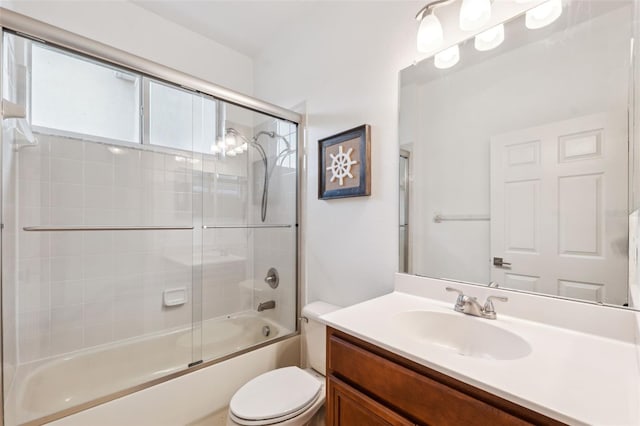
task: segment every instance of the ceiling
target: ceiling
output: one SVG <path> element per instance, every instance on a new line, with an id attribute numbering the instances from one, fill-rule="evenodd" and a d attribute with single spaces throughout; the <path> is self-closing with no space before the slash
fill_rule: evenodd
<path id="1" fill-rule="evenodd" d="M 131 0 L 137 5 L 166 19 L 191 30 L 248 56 L 255 57 L 278 33 L 299 20 L 312 19 L 314 9 L 320 3 L 327 3 L 320 0 L 210 0 L 206 1 L 180 0 Z"/>

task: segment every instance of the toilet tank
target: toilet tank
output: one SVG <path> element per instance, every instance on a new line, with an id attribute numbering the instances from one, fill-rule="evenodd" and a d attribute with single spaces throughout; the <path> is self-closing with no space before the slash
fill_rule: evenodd
<path id="1" fill-rule="evenodd" d="M 326 374 L 326 326 L 318 321 L 318 317 L 341 308 L 337 306 L 320 301 L 316 301 L 305 305 L 302 311 L 302 317 L 307 319 L 302 321 L 302 346 L 308 366 L 325 376 Z"/>

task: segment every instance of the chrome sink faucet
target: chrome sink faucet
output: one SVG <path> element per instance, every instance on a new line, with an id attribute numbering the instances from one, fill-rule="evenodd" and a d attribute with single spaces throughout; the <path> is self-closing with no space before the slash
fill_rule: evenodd
<path id="1" fill-rule="evenodd" d="M 455 311 L 470 315 L 488 319 L 496 319 L 496 312 L 493 304 L 493 300 L 505 302 L 509 301 L 507 297 L 497 296 L 488 296 L 484 305 L 480 304 L 475 297 L 471 297 L 466 295 L 460 290 L 450 287 L 446 287 L 446 291 L 459 293 L 454 307 Z"/>

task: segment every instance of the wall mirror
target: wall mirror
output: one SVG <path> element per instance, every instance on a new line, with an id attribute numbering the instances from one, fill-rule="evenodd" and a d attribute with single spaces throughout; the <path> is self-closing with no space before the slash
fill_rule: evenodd
<path id="1" fill-rule="evenodd" d="M 419 275 L 487 285 L 493 282 L 504 288 L 617 306 L 633 305 L 629 298 L 635 287 L 635 192 L 633 131 L 634 91 L 633 67 L 634 1 L 564 1 L 561 17 L 543 29 L 528 29 L 523 15 L 506 23 L 504 43 L 489 51 L 477 51 L 473 37 L 460 45 L 460 62 L 447 69 L 437 69 L 431 57 L 400 72 L 400 270 Z"/>

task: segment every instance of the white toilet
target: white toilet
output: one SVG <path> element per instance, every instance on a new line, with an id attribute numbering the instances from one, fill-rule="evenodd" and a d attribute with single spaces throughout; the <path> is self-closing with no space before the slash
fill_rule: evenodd
<path id="1" fill-rule="evenodd" d="M 323 302 L 314 302 L 305 306 L 302 311 L 303 320 L 302 325 L 302 345 L 307 357 L 307 362 L 311 368 L 287 367 L 269 371 L 249 381 L 234 394 L 229 405 L 227 425 L 260 426 L 264 425 L 295 426 L 321 424 L 320 417 L 324 416 L 322 408 L 325 402 L 326 346 L 326 327 L 316 320 L 320 316 L 340 308 Z"/>

